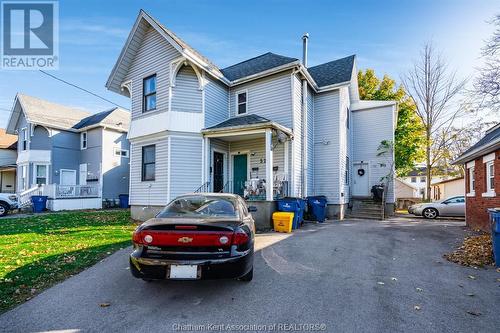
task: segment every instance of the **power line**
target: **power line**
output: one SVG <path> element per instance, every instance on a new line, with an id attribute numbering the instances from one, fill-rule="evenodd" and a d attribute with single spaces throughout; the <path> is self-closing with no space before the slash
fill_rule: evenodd
<path id="1" fill-rule="evenodd" d="M 41 70 L 38 70 L 42 73 L 54 79 L 64 83 L 78 89 L 83 91 L 96 97 L 123 109 L 127 109 L 127 108 L 113 102 L 99 95 L 79 86 L 75 84 L 69 82 L 45 71 Z"/>

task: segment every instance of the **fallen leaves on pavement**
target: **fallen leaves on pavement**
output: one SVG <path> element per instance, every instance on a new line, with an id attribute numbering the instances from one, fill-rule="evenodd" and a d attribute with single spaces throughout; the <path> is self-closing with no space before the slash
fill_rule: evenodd
<path id="1" fill-rule="evenodd" d="M 492 253 L 492 246 L 491 237 L 488 233 L 483 235 L 471 236 L 466 238 L 461 246 L 454 252 L 443 255 L 443 257 L 450 261 L 464 266 L 473 267 L 482 267 L 486 265 L 491 265 L 494 263 Z"/>
<path id="2" fill-rule="evenodd" d="M 111 304 L 107 302 L 103 303 L 100 303 L 99 306 L 102 307 L 109 307 Z"/>
<path id="3" fill-rule="evenodd" d="M 468 314 L 475 316 L 480 316 L 481 314 L 480 312 L 472 311 L 467 311 Z"/>

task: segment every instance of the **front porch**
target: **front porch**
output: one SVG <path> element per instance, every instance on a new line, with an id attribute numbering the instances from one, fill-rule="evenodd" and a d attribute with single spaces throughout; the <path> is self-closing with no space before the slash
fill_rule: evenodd
<path id="1" fill-rule="evenodd" d="M 253 115 L 249 115 L 231 119 L 213 127 L 203 130 L 204 140 L 204 183 L 196 192 L 222 192 L 238 194 L 248 201 L 273 201 L 291 194 L 290 177 L 291 173 L 290 166 L 290 141 L 294 138 L 291 130 L 264 118 Z"/>

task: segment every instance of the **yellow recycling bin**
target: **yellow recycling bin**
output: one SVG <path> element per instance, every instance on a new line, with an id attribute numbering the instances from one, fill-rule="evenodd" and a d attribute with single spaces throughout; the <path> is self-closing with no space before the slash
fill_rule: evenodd
<path id="1" fill-rule="evenodd" d="M 294 214 L 293 212 L 275 212 L 272 217 L 273 217 L 274 230 L 277 232 L 281 232 L 288 233 L 292 232 L 292 229 Z"/>

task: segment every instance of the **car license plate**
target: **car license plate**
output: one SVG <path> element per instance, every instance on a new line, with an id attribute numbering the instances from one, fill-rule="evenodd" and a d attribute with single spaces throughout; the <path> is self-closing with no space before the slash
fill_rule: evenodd
<path id="1" fill-rule="evenodd" d="M 198 277 L 198 266 L 196 265 L 170 265 L 170 269 L 169 278 L 172 279 L 197 279 Z"/>

